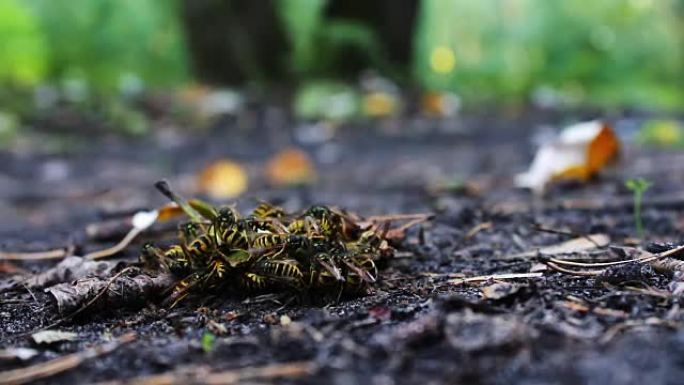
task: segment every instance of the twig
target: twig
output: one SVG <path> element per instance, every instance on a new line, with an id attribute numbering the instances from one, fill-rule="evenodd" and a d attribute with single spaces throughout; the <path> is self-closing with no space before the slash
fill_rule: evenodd
<path id="1" fill-rule="evenodd" d="M 423 222 L 429 219 L 429 217 L 425 216 L 427 217 L 417 218 L 408 222 L 397 228 L 389 230 L 392 231 L 397 231 L 401 232 L 406 230 L 415 225 Z"/>
<path id="2" fill-rule="evenodd" d="M 371 222 L 386 222 L 404 220 L 427 220 L 431 218 L 435 214 L 427 213 L 420 213 L 416 214 L 401 214 L 378 216 L 370 216 L 367 220 Z"/>
<path id="3" fill-rule="evenodd" d="M 548 261 L 557 264 L 562 265 L 582 267 L 587 267 L 591 268 L 604 267 L 618 265 L 634 262 L 647 262 L 653 258 L 650 257 L 640 257 L 627 260 L 616 261 L 606 262 L 593 262 L 595 263 L 587 262 L 589 263 L 569 261 L 555 258 L 548 258 Z"/>
<path id="4" fill-rule="evenodd" d="M 666 299 L 672 298 L 672 294 L 670 292 L 662 290 L 658 290 L 651 287 L 646 288 L 642 288 L 631 286 L 625 286 L 624 289 L 630 291 L 640 294 L 659 298 Z"/>
<path id="5" fill-rule="evenodd" d="M 134 226 L 119 243 L 113 246 L 106 249 L 93 252 L 89 253 L 84 256 L 85 259 L 94 260 L 111 256 L 120 252 L 128 246 L 143 230 Z"/>
<path id="6" fill-rule="evenodd" d="M 552 262 L 547 262 L 546 265 L 559 272 L 579 276 L 596 276 L 600 275 L 602 271 L 576 271 L 568 269 L 563 268 L 557 265 Z"/>
<path id="7" fill-rule="evenodd" d="M 672 328 L 676 328 L 677 324 L 673 321 L 660 319 L 656 318 L 649 318 L 645 320 L 628 320 L 613 326 L 606 331 L 603 336 L 599 339 L 599 343 L 605 344 L 611 341 L 616 335 L 625 330 L 632 328 L 650 326 L 663 326 Z"/>
<path id="8" fill-rule="evenodd" d="M 588 313 L 592 312 L 598 315 L 608 316 L 612 317 L 621 318 L 629 318 L 629 314 L 623 311 L 614 309 L 599 307 L 591 307 L 579 302 L 571 300 L 567 300 L 565 301 L 559 301 L 558 304 L 568 309 L 584 313 Z"/>
<path id="9" fill-rule="evenodd" d="M 534 273 L 516 273 L 504 274 L 486 275 L 471 277 L 463 278 L 459 278 L 448 280 L 447 283 L 457 285 L 470 282 L 474 282 L 492 280 L 502 280 L 524 278 L 538 278 L 543 277 L 543 272 L 536 272 Z"/>
<path id="10" fill-rule="evenodd" d="M 27 383 L 46 378 L 66 371 L 77 367 L 85 361 L 111 352 L 125 344 L 135 340 L 136 336 L 133 332 L 122 336 L 115 341 L 110 342 L 75 353 L 60 357 L 24 368 L 16 369 L 0 372 L 0 385 L 14 385 Z"/>
<path id="11" fill-rule="evenodd" d="M 242 383 L 246 381 L 263 381 L 287 378 L 291 379 L 311 375 L 316 372 L 316 367 L 311 361 L 301 361 L 281 364 L 272 364 L 263 366 L 238 369 L 212 373 L 201 367 L 189 368 L 161 374 L 134 378 L 127 381 L 113 381 L 101 383 L 98 385 L 121 385 L 125 384 L 134 385 L 169 385 L 190 383 L 214 385 L 229 385 Z"/>
<path id="12" fill-rule="evenodd" d="M 52 250 L 36 252 L 0 252 L 0 260 L 36 260 L 59 259 L 64 258 L 68 252 L 66 248 L 61 248 Z"/>
<path id="13" fill-rule="evenodd" d="M 480 232 L 484 230 L 491 229 L 493 226 L 493 222 L 489 221 L 485 222 L 483 222 L 478 224 L 469 230 L 464 237 L 464 240 L 469 240 L 473 237 Z"/>
<path id="14" fill-rule="evenodd" d="M 572 270 L 561 269 L 558 264 L 562 265 L 593 268 L 603 267 L 626 264 L 634 262 L 639 263 L 649 263 L 656 269 L 669 272 L 676 271 L 684 271 L 684 262 L 670 257 L 683 251 L 684 251 L 684 245 L 682 245 L 658 254 L 653 254 L 649 252 L 641 250 L 642 256 L 628 260 L 609 262 L 605 262 L 587 263 L 567 261 L 554 258 L 548 258 L 547 265 L 553 264 L 558 271 L 566 272 Z M 666 259 L 663 261 L 658 261 L 662 259 Z"/>
<path id="15" fill-rule="evenodd" d="M 684 272 L 684 261 L 679 260 L 674 258 L 663 258 L 665 259 L 655 260 L 649 263 L 657 272 L 671 274 L 678 271 L 680 272 Z"/>

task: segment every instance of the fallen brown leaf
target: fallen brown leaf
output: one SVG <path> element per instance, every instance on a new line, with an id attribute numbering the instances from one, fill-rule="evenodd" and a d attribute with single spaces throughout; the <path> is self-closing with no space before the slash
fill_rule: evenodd
<path id="1" fill-rule="evenodd" d="M 307 154 L 298 149 L 291 148 L 282 151 L 278 153 L 270 159 L 266 165 L 266 176 L 270 184 L 277 186 L 287 186 L 307 184 L 313 182 L 316 178 L 316 171 L 314 166 Z"/>
<path id="2" fill-rule="evenodd" d="M 235 198 L 244 192 L 248 186 L 248 175 L 242 166 L 237 163 L 227 159 L 221 159 L 212 163 L 200 172 L 197 182 L 199 190 L 218 200 Z"/>

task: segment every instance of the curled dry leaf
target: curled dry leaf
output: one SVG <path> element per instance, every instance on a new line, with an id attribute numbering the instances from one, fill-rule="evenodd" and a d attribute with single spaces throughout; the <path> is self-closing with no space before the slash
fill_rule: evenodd
<path id="1" fill-rule="evenodd" d="M 242 166 L 237 163 L 227 159 L 222 159 L 214 162 L 201 171 L 198 178 L 198 189 L 213 198 L 218 200 L 234 198 L 243 193 L 248 188 L 248 175 Z"/>
<path id="2" fill-rule="evenodd" d="M 23 284 L 30 288 L 41 288 L 60 283 L 67 282 L 89 276 L 105 277 L 111 275 L 111 272 L 120 264 L 108 261 L 97 261 L 87 260 L 81 257 L 76 256 L 72 256 L 64 259 L 57 265 L 39 274 L 35 275 L 23 282 Z"/>
<path id="3" fill-rule="evenodd" d="M 295 148 L 289 148 L 278 153 L 269 160 L 266 166 L 266 176 L 270 184 L 277 186 L 287 186 L 308 184 L 314 181 L 316 177 L 316 171 L 314 166 L 307 154 L 300 150 Z"/>
<path id="4" fill-rule="evenodd" d="M 185 215 L 181 207 L 174 203 L 170 203 L 161 207 L 157 210 L 158 214 L 157 221 L 163 222 Z"/>
<path id="5" fill-rule="evenodd" d="M 570 126 L 565 129 L 556 140 L 551 143 L 544 145 L 539 149 L 528 171 L 516 176 L 515 182 L 518 187 L 528 188 L 541 194 L 549 183 L 556 180 L 569 179 L 585 181 L 594 176 L 609 163 L 617 158 L 620 145 L 619 140 L 609 124 L 601 121 L 591 121 Z"/>
<path id="6" fill-rule="evenodd" d="M 171 275 L 161 275 L 154 277 L 143 274 L 137 275 L 122 275 L 115 278 L 113 282 L 109 282 L 110 280 L 97 277 L 82 278 L 72 283 L 63 283 L 46 289 L 54 299 L 60 314 L 67 314 L 72 313 L 97 298 L 97 302 L 92 306 L 96 308 L 101 308 L 105 305 L 109 308 L 134 307 L 143 305 L 147 302 L 172 286 L 176 282 Z"/>

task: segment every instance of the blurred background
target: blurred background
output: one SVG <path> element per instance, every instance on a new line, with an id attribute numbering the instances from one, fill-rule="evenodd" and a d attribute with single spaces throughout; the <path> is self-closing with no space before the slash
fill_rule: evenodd
<path id="1" fill-rule="evenodd" d="M 281 86 L 294 90 L 301 101 L 307 93 L 345 90 L 354 96 L 368 71 L 386 79 L 389 92 L 394 84 L 404 89 L 452 92 L 463 104 L 502 103 L 506 105 L 537 104 L 624 106 L 664 109 L 681 109 L 684 98 L 684 2 L 677 0 L 609 0 L 588 3 L 580 0 L 549 1 L 539 0 L 379 0 L 370 2 L 357 0 L 264 0 L 260 1 L 210 0 L 192 1 L 122 0 L 4 0 L 0 1 L 0 80 L 6 93 L 25 87 L 44 108 L 52 99 L 61 96 L 72 101 L 89 96 L 129 96 L 146 91 L 162 89 L 186 90 L 199 82 L 217 87 L 258 88 Z M 4 113 L 24 115 L 3 100 Z M 307 115 L 310 106 L 298 106 L 297 112 Z"/>
<path id="2" fill-rule="evenodd" d="M 372 178 L 383 188 L 390 186 L 463 186 L 462 181 L 474 174 L 511 175 L 510 164 L 526 164 L 532 150 L 479 154 L 480 136 L 525 139 L 543 123 L 560 123 L 585 117 L 638 115 L 648 117 L 636 123 L 629 121 L 622 126 L 636 140 L 677 147 L 684 145 L 684 133 L 679 119 L 684 108 L 684 0 L 399 0 L 164 0 L 0 0 L 0 193 L 5 199 L 1 213 L 39 223 L 46 211 L 36 209 L 35 200 L 53 201 L 56 194 L 73 200 L 98 191 L 125 207 L 123 199 L 114 199 L 113 186 L 148 186 L 159 177 L 175 176 L 182 190 L 228 200 L 263 186 L 336 186 L 363 186 Z M 324 170 L 341 164 L 344 169 L 328 174 Z M 366 163 L 376 163 L 375 171 L 363 172 Z"/>

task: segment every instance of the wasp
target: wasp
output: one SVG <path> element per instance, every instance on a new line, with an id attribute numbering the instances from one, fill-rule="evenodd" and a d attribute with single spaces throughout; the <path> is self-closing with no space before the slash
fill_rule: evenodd
<path id="1" fill-rule="evenodd" d="M 321 231 L 324 235 L 345 240 L 352 240 L 357 238 L 360 229 L 355 220 L 354 220 L 346 213 L 340 210 L 321 205 L 316 205 L 305 211 L 304 216 L 308 216 L 317 220 Z"/>
<path id="2" fill-rule="evenodd" d="M 286 289 L 301 290 L 304 286 L 304 275 L 300 266 L 297 261 L 290 259 L 282 259 L 263 257 L 255 261 L 251 261 L 247 269 L 238 274 L 237 284 L 241 288 L 253 292 L 261 292 L 280 289 Z"/>
<path id="3" fill-rule="evenodd" d="M 172 191 L 166 183 L 158 183 L 158 188 L 187 214 L 189 221 L 178 228 L 178 243 L 163 250 L 151 245 L 144 246 L 141 258 L 147 265 L 166 270 L 180 278 L 172 295 L 175 304 L 190 293 L 209 288 L 230 288 L 249 293 L 255 292 L 284 291 L 299 295 L 337 293 L 338 297 L 345 293 L 354 294 L 363 293 L 377 281 L 378 275 L 375 259 L 387 250 L 392 250 L 384 238 L 375 228 L 363 229 L 358 225 L 357 218 L 340 209 L 317 205 L 295 214 L 288 214 L 283 208 L 262 201 L 249 215 L 243 217 L 231 206 L 216 207 L 199 200 L 186 201 Z"/>
<path id="4" fill-rule="evenodd" d="M 263 219 L 266 218 L 274 218 L 279 219 L 284 217 L 287 215 L 284 209 L 278 206 L 276 206 L 267 202 L 262 201 L 252 212 L 252 216 Z"/>

